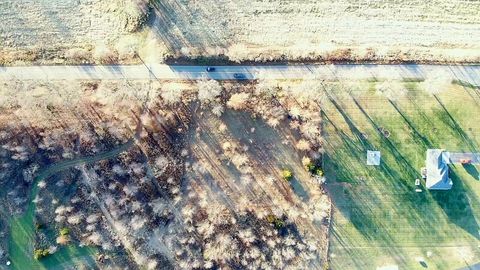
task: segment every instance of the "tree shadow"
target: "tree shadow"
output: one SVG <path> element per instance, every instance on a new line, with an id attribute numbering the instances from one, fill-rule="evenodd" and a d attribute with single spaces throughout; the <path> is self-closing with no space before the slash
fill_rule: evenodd
<path id="1" fill-rule="evenodd" d="M 473 164 L 462 164 L 463 168 L 465 169 L 467 173 L 471 175 L 474 179 L 479 180 L 480 180 L 480 173 L 477 169 Z"/>
<path id="2" fill-rule="evenodd" d="M 418 141 L 423 145 L 425 149 L 430 148 L 432 148 L 432 143 L 424 136 L 420 133 L 415 125 L 406 115 L 399 107 L 396 103 L 391 100 L 389 100 L 390 103 L 403 119 L 408 125 L 413 132 L 414 134 L 414 138 Z"/>
<path id="3" fill-rule="evenodd" d="M 342 117 L 357 140 L 361 143 L 362 147 L 359 148 L 357 143 L 336 127 L 325 113 L 323 114 L 326 120 L 333 125 L 337 133 L 342 138 L 343 144 L 350 148 L 350 153 L 356 156 L 360 161 L 363 157 L 359 157 L 359 151 L 363 151 L 366 155 L 366 150 L 370 150 L 377 149 L 359 130 L 349 115 L 334 99 L 330 97 L 330 100 Z M 384 136 L 380 134 L 382 145 L 388 148 L 389 152 L 394 155 L 396 160 L 404 167 L 404 171 L 409 174 L 412 179 L 419 176 L 415 169 L 405 157 L 404 157 L 390 140 Z M 384 174 L 389 176 L 393 179 L 401 179 L 401 175 L 392 168 L 387 163 L 383 162 L 379 168 Z M 353 101 L 377 132 L 380 128 L 375 122 L 365 111 L 355 98 L 352 97 Z"/>
<path id="4" fill-rule="evenodd" d="M 393 107 L 400 116 L 393 119 L 409 126 L 414 140 L 405 145 L 394 137 L 387 138 L 379 132 L 369 140 L 358 129 L 376 131 L 385 122 L 381 116 L 372 112 L 369 107 L 352 97 L 353 101 L 360 112 L 352 111 L 350 103 L 333 100 L 332 110 L 323 113 L 322 117 L 329 126 L 327 133 L 332 134 L 327 142 L 329 151 L 325 156 L 328 161 L 327 175 L 334 175 L 333 183 L 329 177 L 327 187 L 338 212 L 333 221 L 331 239 L 342 253 L 349 257 L 349 261 L 358 268 L 366 262 L 359 258 L 366 257 L 354 248 L 359 245 L 381 246 L 384 251 L 399 259 L 406 256 L 405 250 L 398 250 L 400 245 L 425 247 L 450 241 L 448 234 L 455 226 L 440 226 L 458 216 L 456 224 L 478 239 L 477 225 L 470 205 L 479 204 L 464 193 L 457 194 L 459 202 L 447 202 L 442 209 L 450 212 L 445 214 L 438 210 L 438 201 L 431 198 L 433 192 L 416 193 L 413 179 L 420 178 L 419 168 L 415 169 L 416 160 L 409 153 L 417 150 L 424 154 L 423 150 L 433 145 L 432 138 L 423 132 L 424 124 L 433 126 L 430 115 L 425 113 L 425 108 L 418 106 L 413 117 L 397 103 L 391 102 Z M 363 158 L 362 151 L 374 144 L 382 151 L 382 162 L 380 167 L 358 167 Z M 366 174 L 368 179 L 357 179 L 360 174 Z M 366 124 L 363 119 L 356 121 L 363 116 L 368 120 Z M 450 209 L 451 205 L 457 209 L 456 213 Z M 458 234 L 465 237 L 457 228 Z M 454 195 L 451 200 L 458 200 Z M 340 182 L 334 178 L 342 178 Z"/>
<path id="5" fill-rule="evenodd" d="M 350 224 L 366 239 L 374 245 L 386 246 L 387 252 L 394 254 L 401 254 L 402 250 L 398 250 L 398 236 L 405 232 L 413 237 L 426 238 L 432 235 L 440 234 L 440 228 L 434 226 L 437 217 L 427 218 L 424 214 L 429 212 L 432 204 L 428 199 L 430 195 L 425 192 L 419 193 L 414 192 L 414 179 L 419 177 L 419 173 L 400 151 L 397 144 L 378 132 L 380 143 L 379 148 L 385 154 L 380 166 L 367 166 L 364 161 L 365 157 L 363 153 L 367 149 L 377 149 L 359 130 L 358 126 L 338 102 L 333 99 L 332 104 L 346 123 L 348 127 L 355 136 L 349 136 L 335 124 L 325 111 L 323 117 L 333 128 L 334 138 L 338 138 L 339 147 L 331 139 L 327 141 L 335 154 L 326 154 L 325 158 L 330 160 L 327 173 L 335 175 L 335 183 L 326 185 L 337 209 L 346 216 Z M 354 98 L 355 103 L 360 112 L 369 122 L 374 130 L 379 131 L 379 126 Z M 339 233 L 340 240 L 346 243 L 352 241 L 349 245 L 355 245 L 355 239 L 350 239 L 348 230 L 344 235 Z M 428 141 L 425 137 L 425 141 L 420 139 L 416 141 L 415 147 L 421 148 Z M 412 121 L 405 116 L 405 120 L 415 127 Z M 403 224 L 397 224 L 396 219 L 401 219 Z M 412 233 L 408 228 L 416 228 Z"/>
<path id="6" fill-rule="evenodd" d="M 387 164 L 383 161 L 381 166 L 373 168 L 367 168 L 365 162 L 366 154 L 366 150 L 377 149 L 359 130 L 348 113 L 330 96 L 330 100 L 336 109 L 341 115 L 346 124 L 355 137 L 352 138 L 334 124 L 325 112 L 323 114 L 327 122 L 333 126 L 343 145 L 351 158 L 355 164 L 349 164 L 350 160 L 344 159 L 340 160 L 333 156 L 325 155 L 325 158 L 331 159 L 335 176 L 341 179 L 342 182 L 348 182 L 353 184 L 357 187 L 367 185 L 364 178 L 374 175 L 374 178 L 378 176 L 383 179 L 397 179 L 401 176 Z M 383 225 L 379 223 L 374 217 L 374 212 L 378 210 L 379 205 L 374 204 L 379 200 L 374 192 L 368 190 L 361 196 L 349 189 L 344 189 L 339 193 L 333 192 L 333 200 L 338 209 L 346 214 L 354 227 L 366 238 L 372 240 L 378 240 L 384 243 L 390 241 L 388 234 L 380 233 L 383 229 Z M 351 167 L 360 165 L 371 175 L 355 175 Z M 388 184 L 396 185 L 394 181 Z M 335 150 L 340 152 L 340 149 Z"/>
<path id="7" fill-rule="evenodd" d="M 384 136 L 380 136 L 383 146 L 387 147 L 390 153 L 394 155 L 395 159 L 398 163 L 398 164 L 402 166 L 405 174 L 406 172 L 412 180 L 420 176 L 419 172 L 415 169 L 407 159 L 402 155 L 393 142 Z M 376 130 L 380 130 L 380 128 L 367 112 L 364 109 L 355 97 L 352 96 L 352 100 L 365 117 Z"/>
<path id="8" fill-rule="evenodd" d="M 467 70 L 465 73 L 461 72 L 461 77 L 457 75 L 453 67 L 449 65 L 448 67 L 456 79 L 452 81 L 452 84 L 455 84 L 461 86 L 472 98 L 478 106 L 479 102 L 476 98 L 480 98 L 480 86 L 477 84 L 473 84 L 476 80 L 476 78 L 470 74 L 472 74 L 473 73 L 468 71 L 468 66 L 463 65 L 459 65 L 461 69 L 465 70 L 466 68 Z M 469 90 L 470 88 L 473 92 L 472 94 Z"/>
<path id="9" fill-rule="evenodd" d="M 471 205 L 479 205 L 480 202 L 473 196 L 468 196 L 468 192 L 465 188 L 461 180 L 453 170 L 450 170 L 449 174 L 453 182 L 453 186 L 451 190 L 445 191 L 431 191 L 432 196 L 437 203 L 442 209 L 447 216 L 449 220 L 478 240 L 480 240 L 479 230 L 479 226 L 473 213 Z"/>
<path id="10" fill-rule="evenodd" d="M 298 181 L 294 176 L 289 182 L 291 187 L 293 191 L 302 201 L 307 202 L 308 202 L 310 197 L 308 193 L 300 181 Z"/>
<path id="11" fill-rule="evenodd" d="M 442 110 L 439 116 L 442 121 L 461 137 L 468 147 L 472 152 L 477 152 L 478 148 L 478 147 L 475 143 L 468 135 L 459 124 L 448 110 L 441 100 L 435 95 L 434 96 L 435 100 L 436 100 L 442 109 Z"/>
<path id="12" fill-rule="evenodd" d="M 364 149 L 374 150 L 373 146 L 372 146 L 369 141 L 365 138 L 364 134 L 360 131 L 354 123 L 352 119 L 347 113 L 333 97 L 327 92 L 326 93 L 327 97 L 328 97 L 330 102 L 334 105 L 335 109 L 339 112 L 353 134 L 357 139 L 357 140 L 361 142 Z M 327 120 L 329 120 L 328 118 L 327 116 Z"/>

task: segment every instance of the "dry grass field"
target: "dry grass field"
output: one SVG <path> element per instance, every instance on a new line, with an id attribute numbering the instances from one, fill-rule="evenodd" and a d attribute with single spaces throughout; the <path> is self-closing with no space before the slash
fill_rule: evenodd
<path id="1" fill-rule="evenodd" d="M 308 60 L 325 61 L 329 60 L 420 61 L 457 61 L 474 62 L 479 60 L 480 28 L 478 21 L 480 6 L 477 2 L 468 0 L 402 1 L 395 0 L 359 1 L 308 0 L 302 1 L 287 0 L 275 1 L 256 0 L 248 1 L 218 0 L 213 1 L 199 0 L 156 0 L 72 1 L 53 1 L 5 0 L 0 3 L 1 33 L 0 44 L 4 54 L 2 62 L 9 64 L 19 59 L 28 62 L 100 62 L 101 54 L 109 54 L 109 62 L 126 62 L 131 61 L 126 52 L 133 48 L 146 58 L 154 54 L 153 61 L 161 61 L 165 57 L 227 56 L 233 61 L 252 60 L 262 61 L 275 60 Z M 27 55 L 10 55 L 11 50 L 19 50 Z"/>
<path id="2" fill-rule="evenodd" d="M 95 0 L 9 0 L 0 2 L 0 17 L 2 21 L 0 28 L 0 64 L 27 64 L 32 62 L 39 63 L 63 63 L 71 61 L 78 63 L 95 61 L 103 63 L 106 57 L 110 62 L 125 58 L 129 47 L 139 43 L 144 40 L 144 36 L 140 32 L 143 24 L 147 18 L 148 5 L 146 1 L 118 0 L 109 1 Z"/>
<path id="3" fill-rule="evenodd" d="M 113 22 L 109 22 L 105 15 L 101 14 L 101 11 L 98 6 L 99 1 L 89 1 L 59 0 L 49 1 L 45 0 L 37 1 L 22 1 L 2 1 L 0 4 L 0 15 L 2 19 L 1 29 L 2 35 L 2 46 L 31 46 L 40 44 L 57 46 L 60 42 L 65 45 L 72 44 L 76 42 L 82 43 L 99 41 L 103 39 L 111 39 L 121 27 Z"/>
<path id="4" fill-rule="evenodd" d="M 227 55 L 234 59 L 267 59 L 284 55 L 290 59 L 314 56 L 327 56 L 337 49 L 353 49 L 354 56 L 346 56 L 352 58 L 370 58 L 373 54 L 366 48 L 371 48 L 380 57 L 420 57 L 425 58 L 432 54 L 454 55 L 458 57 L 467 52 L 461 49 L 476 49 L 480 40 L 480 26 L 476 17 L 480 7 L 473 1 L 404 1 L 392 0 L 370 1 L 347 1 L 317 0 L 295 1 L 290 0 L 274 1 L 265 1 L 261 0 L 243 1 L 219 0 L 212 5 L 211 1 L 170 0 L 166 1 L 155 1 L 158 19 L 152 27 L 158 27 L 158 33 L 172 50 L 187 53 L 191 50 L 204 50 L 208 53 L 216 53 L 215 48 L 226 49 Z"/>

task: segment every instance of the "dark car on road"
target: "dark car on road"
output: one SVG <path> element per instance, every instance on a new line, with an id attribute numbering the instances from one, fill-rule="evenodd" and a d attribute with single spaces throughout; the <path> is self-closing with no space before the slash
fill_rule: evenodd
<path id="1" fill-rule="evenodd" d="M 214 72 L 216 70 L 215 67 L 207 67 L 206 70 L 208 72 Z"/>
<path id="2" fill-rule="evenodd" d="M 235 79 L 246 79 L 246 78 L 245 74 L 239 73 L 234 73 L 233 75 Z"/>

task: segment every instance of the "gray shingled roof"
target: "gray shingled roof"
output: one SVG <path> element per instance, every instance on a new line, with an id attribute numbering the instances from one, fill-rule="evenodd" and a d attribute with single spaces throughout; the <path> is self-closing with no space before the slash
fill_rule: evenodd
<path id="1" fill-rule="evenodd" d="M 451 189 L 453 184 L 449 177 L 449 168 L 445 159 L 443 153 L 445 152 L 441 149 L 427 149 L 426 168 L 427 172 L 426 183 L 426 188 L 433 190 L 446 190 Z"/>

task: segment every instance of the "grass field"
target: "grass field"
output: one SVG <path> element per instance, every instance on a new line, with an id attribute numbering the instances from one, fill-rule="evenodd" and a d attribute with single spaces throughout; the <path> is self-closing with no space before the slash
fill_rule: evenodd
<path id="1" fill-rule="evenodd" d="M 35 206 L 33 202 L 30 202 L 27 210 L 24 215 L 17 217 L 12 217 L 9 222 L 10 226 L 10 232 L 9 251 L 10 259 L 12 263 L 11 268 L 16 269 L 62 269 L 73 266 L 78 265 L 88 266 L 92 267 L 96 265 L 94 258 L 95 249 L 90 247 L 79 247 L 75 245 L 70 245 L 65 247 L 59 246 L 58 251 L 53 254 L 39 260 L 35 260 L 33 257 L 34 247 L 33 248 L 35 230 L 34 221 L 34 216 Z M 36 185 L 31 192 L 35 195 L 38 191 L 38 187 Z"/>
<path id="2" fill-rule="evenodd" d="M 324 109 L 327 156 L 326 160 L 327 186 L 335 207 L 331 235 L 330 259 L 332 269 L 374 269 L 381 266 L 397 265 L 402 269 L 453 269 L 477 263 L 480 259 L 480 232 L 479 228 L 480 208 L 480 194 L 479 167 L 455 165 L 450 167 L 454 185 L 452 190 L 415 192 L 415 179 L 421 177 L 420 168 L 424 166 L 426 148 L 442 148 L 452 151 L 479 151 L 480 127 L 478 120 L 480 113 L 480 94 L 477 90 L 456 85 L 436 96 L 431 96 L 418 89 L 418 83 L 408 83 L 408 95 L 394 102 L 375 93 L 374 83 L 365 83 L 361 95 L 355 92 L 345 95 L 331 96 Z M 381 150 L 382 160 L 380 166 L 366 166 L 366 150 Z M 387 139 L 379 130 L 383 128 L 391 133 Z M 424 260 L 423 266 L 419 261 Z"/>

